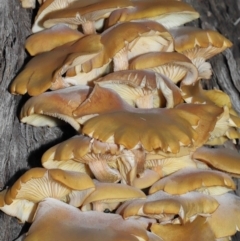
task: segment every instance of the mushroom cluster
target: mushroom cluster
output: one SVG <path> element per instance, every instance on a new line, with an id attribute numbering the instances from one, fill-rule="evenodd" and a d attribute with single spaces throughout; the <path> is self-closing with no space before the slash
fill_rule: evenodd
<path id="1" fill-rule="evenodd" d="M 25 47 L 33 57 L 13 81 L 9 89 L 12 94 L 28 94 L 32 96 L 21 109 L 20 120 L 24 123 L 36 126 L 52 126 L 70 124 L 76 131 L 76 136 L 49 149 L 42 155 L 42 167 L 30 169 L 10 187 L 0 192 L 0 210 L 17 218 L 22 222 L 32 222 L 29 231 L 17 239 L 24 241 L 44 240 L 49 241 L 101 240 L 112 241 L 175 241 L 179 240 L 198 241 L 228 241 L 240 228 L 240 198 L 229 192 L 237 189 L 232 177 L 240 177 L 240 155 L 233 146 L 240 137 L 240 118 L 233 108 L 229 96 L 220 90 L 203 90 L 201 79 L 211 79 L 212 70 L 208 59 L 230 47 L 232 43 L 216 31 L 181 26 L 199 17 L 198 13 L 186 3 L 174 0 L 47 0 L 39 2 L 39 9 L 32 28 L 33 34 L 27 39 Z M 22 0 L 23 7 L 35 7 L 35 0 Z"/>

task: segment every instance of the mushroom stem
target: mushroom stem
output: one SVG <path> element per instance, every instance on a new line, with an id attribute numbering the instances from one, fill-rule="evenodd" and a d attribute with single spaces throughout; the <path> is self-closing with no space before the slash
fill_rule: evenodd
<path id="1" fill-rule="evenodd" d="M 92 21 L 87 21 L 83 23 L 82 26 L 83 33 L 87 35 L 88 34 L 96 34 L 96 30 L 94 24 L 94 22 Z"/>
<path id="2" fill-rule="evenodd" d="M 139 97 L 136 101 L 136 106 L 139 108 L 148 108 L 146 109 L 154 108 L 153 103 L 153 95 L 151 94 L 148 95 Z"/>

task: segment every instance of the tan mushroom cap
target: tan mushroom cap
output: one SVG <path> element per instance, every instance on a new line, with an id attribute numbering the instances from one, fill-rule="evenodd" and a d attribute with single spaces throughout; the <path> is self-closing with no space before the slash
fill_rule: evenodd
<path id="1" fill-rule="evenodd" d="M 75 86 L 67 88 L 44 93 L 38 96 L 33 97 L 28 100 L 24 105 L 21 110 L 20 117 L 21 122 L 29 124 L 36 126 L 55 126 L 67 122 L 77 130 L 79 130 L 80 126 L 73 116 L 73 111 L 86 99 L 88 95 L 92 88 L 85 86 Z"/>
<path id="2" fill-rule="evenodd" d="M 239 208 L 240 204 L 240 199 L 238 196 L 231 194 L 227 193 L 219 196 L 214 197 L 219 203 L 220 204 L 218 208 L 211 216 L 207 218 L 207 222 L 208 222 L 215 235 L 217 238 L 221 238 L 234 235 L 236 232 L 240 230 L 240 212 Z"/>
<path id="3" fill-rule="evenodd" d="M 134 200 L 130 202 L 126 205 L 124 209 L 118 208 L 121 209 L 120 214 L 125 218 L 132 216 L 146 216 L 150 218 L 156 218 L 161 223 L 185 223 L 189 221 L 191 222 L 198 216 L 208 216 L 216 210 L 219 205 L 217 201 L 211 196 L 196 192 L 190 192 L 186 194 L 180 195 L 171 195 L 163 191 L 159 191 L 151 195 L 147 196 L 147 199 L 143 200 Z"/>
<path id="4" fill-rule="evenodd" d="M 27 38 L 26 42 L 25 43 L 25 47 L 27 50 L 32 56 L 40 53 L 49 51 L 57 47 L 65 44 L 69 42 L 77 40 L 83 37 L 84 35 L 78 31 L 70 29 L 70 28 L 63 24 L 59 24 L 55 26 L 53 26 L 53 27 L 34 34 Z"/>
<path id="5" fill-rule="evenodd" d="M 185 55 L 175 52 L 151 52 L 138 56 L 130 61 L 129 65 L 129 69 L 145 69 L 160 73 L 166 76 L 175 83 L 181 82 L 183 84 L 188 85 L 192 84 L 197 81 L 198 77 L 198 71 L 191 61 Z"/>
<path id="6" fill-rule="evenodd" d="M 201 105 L 181 104 L 173 109 L 150 109 L 146 110 L 134 109 L 134 112 L 120 111 L 94 117 L 86 122 L 85 123 L 82 132 L 83 133 L 101 141 L 123 145 L 126 149 L 132 149 L 140 144 L 146 151 L 156 151 L 160 150 L 166 152 L 178 153 L 182 146 L 195 147 L 200 146 L 205 143 L 209 136 L 209 132 L 213 129 L 216 122 L 216 118 L 222 111 L 219 107 L 208 105 Z"/>
<path id="7" fill-rule="evenodd" d="M 192 156 L 193 158 L 206 163 L 212 167 L 222 171 L 227 172 L 231 174 L 235 174 L 240 175 L 240 154 L 236 151 L 230 149 L 224 148 L 216 148 L 200 147 L 194 152 Z"/>
<path id="8" fill-rule="evenodd" d="M 120 148 L 115 144 L 103 143 L 85 136 L 79 135 L 81 136 L 76 136 L 70 139 L 51 148 L 46 152 L 44 154 L 42 158 L 42 165 L 47 168 L 52 168 L 57 166 L 63 169 L 67 167 L 70 169 L 74 168 L 79 163 L 84 164 L 84 169 L 82 166 L 78 167 L 78 171 L 83 171 L 91 175 L 93 174 L 98 181 L 109 182 L 117 182 L 121 180 L 121 176 L 117 168 L 112 168 L 112 163 L 115 163 L 117 159 L 121 158 L 125 155 L 120 152 Z M 69 167 L 67 166 L 73 165 L 73 167 Z"/>
<path id="9" fill-rule="evenodd" d="M 158 181 L 150 188 L 149 193 L 151 194 L 161 190 L 173 195 L 178 194 L 183 194 L 194 190 L 212 195 L 219 195 L 228 191 L 233 190 L 236 188 L 235 184 L 231 177 L 227 174 L 219 171 L 205 169 L 203 170 L 199 169 L 185 168 L 163 178 Z"/>
<path id="10" fill-rule="evenodd" d="M 36 6 L 36 0 L 20 0 L 21 4 L 23 8 L 35 8 Z"/>
<path id="11" fill-rule="evenodd" d="M 216 31 L 212 30 L 205 30 L 192 27 L 188 27 L 184 26 L 185 27 L 177 27 L 169 30 L 174 38 L 175 50 L 185 55 L 192 60 L 193 64 L 197 67 L 199 74 L 199 78 L 210 79 L 212 72 L 211 65 L 207 62 L 204 61 L 208 59 L 223 51 L 227 48 L 231 47 L 232 43 L 226 38 L 222 35 Z"/>
<path id="12" fill-rule="evenodd" d="M 71 42 L 44 53 L 39 54 L 32 59 L 28 63 L 20 74 L 15 78 L 10 87 L 10 92 L 13 94 L 23 94 L 27 93 L 32 96 L 40 94 L 48 89 L 57 89 L 66 87 L 77 84 L 73 83 L 65 82 L 64 78 L 62 78 L 62 74 L 64 73 L 66 68 L 70 66 L 75 64 L 79 64 L 84 62 L 96 55 L 102 49 L 102 45 L 100 42 L 100 36 L 96 35 L 88 35 L 74 42 Z"/>
<path id="13" fill-rule="evenodd" d="M 199 14 L 189 5 L 183 2 L 160 0 L 162 1 L 151 0 L 146 1 L 132 1 L 133 5 L 133 8 L 127 8 L 114 11 L 109 17 L 107 24 L 108 27 L 115 25 L 117 23 L 122 22 L 133 21 L 152 20 L 156 21 L 168 28 L 175 26 L 178 26 L 193 20 L 199 17 Z"/>
<path id="14" fill-rule="evenodd" d="M 108 18 L 112 11 L 119 8 L 128 7 L 133 4 L 128 0 L 119 0 L 115 1 L 109 0 L 100 0 L 98 1 L 85 1 L 85 4 L 81 1 L 75 1 L 71 3 L 66 7 L 64 9 L 60 9 L 56 11 L 53 11 L 49 13 L 42 19 L 40 23 L 46 28 L 52 27 L 54 25 L 58 23 L 63 23 L 68 24 L 76 28 L 81 24 L 84 34 L 91 34 L 96 33 L 96 29 L 100 30 L 103 27 L 104 19 Z"/>
<path id="15" fill-rule="evenodd" d="M 93 210 L 99 211 L 103 211 L 107 208 L 110 212 L 111 211 L 117 208 L 120 204 L 121 203 L 127 200 L 146 198 L 146 195 L 139 189 L 125 184 L 103 183 L 98 182 L 94 184 L 96 188 L 95 191 L 90 194 L 84 201 L 83 205 L 82 210 L 84 210 L 84 206 L 91 204 L 92 204 Z"/>
<path id="16" fill-rule="evenodd" d="M 39 202 L 47 197 L 51 197 L 59 199 L 67 202 L 67 197 L 72 191 L 79 190 L 94 189 L 95 185 L 89 176 L 83 173 L 65 171 L 57 169 L 47 170 L 43 168 L 32 168 L 20 177 L 14 184 L 11 188 L 9 188 L 5 196 L 5 203 L 9 205 L 16 199 L 25 199 L 35 203 Z"/>
<path id="17" fill-rule="evenodd" d="M 100 86 L 106 88 L 112 89 L 118 93 L 126 102 L 132 106 L 136 106 L 139 108 L 149 108 L 164 107 L 171 108 L 181 103 L 182 103 L 182 97 L 179 88 L 172 83 L 170 79 L 159 73 L 154 73 L 150 71 L 142 70 L 125 70 L 121 71 L 118 71 L 107 75 L 102 78 L 94 82 Z"/>
<path id="18" fill-rule="evenodd" d="M 197 217 L 193 222 L 189 222 L 183 225 L 166 224 L 166 225 L 157 224 L 153 224 L 151 227 L 151 232 L 157 235 L 163 239 L 163 240 L 174 241 L 184 240 L 193 241 L 204 241 L 202 240 L 211 241 L 215 241 L 215 236 L 209 224 L 207 223 L 205 218 L 201 217 Z"/>
<path id="19" fill-rule="evenodd" d="M 197 57 L 201 57 L 205 59 L 205 60 L 210 58 L 219 53 L 232 46 L 232 43 L 226 38 L 222 35 L 216 31 L 212 30 L 208 30 L 192 27 L 181 26 L 179 27 L 173 28 L 169 30 L 172 35 L 174 39 L 174 46 L 176 51 L 185 54 L 188 58 L 193 59 Z"/>
<path id="20" fill-rule="evenodd" d="M 133 221 L 131 220 L 123 220 L 121 216 L 116 214 L 107 214 L 95 211 L 87 212 L 82 212 L 76 208 L 54 199 L 48 198 L 39 203 L 33 223 L 27 234 L 22 241 L 37 241 L 40 236 L 42 240 L 49 241 L 55 240 L 62 241 L 70 240 L 73 241 L 97 241 L 101 240 L 110 241 L 114 240 L 117 241 L 127 240 L 132 241 L 148 241 L 148 237 L 145 229 Z"/>

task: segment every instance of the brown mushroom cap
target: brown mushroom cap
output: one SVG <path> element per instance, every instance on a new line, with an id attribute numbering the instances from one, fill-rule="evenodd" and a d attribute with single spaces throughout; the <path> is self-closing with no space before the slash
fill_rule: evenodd
<path id="1" fill-rule="evenodd" d="M 93 206 L 93 210 L 100 211 L 104 211 L 104 209 L 108 209 L 111 211 L 119 206 L 121 202 L 128 200 L 136 199 L 145 198 L 146 196 L 140 189 L 123 184 L 106 183 L 102 183 L 98 182 L 95 184 L 96 188 L 95 191 L 90 194 L 84 201 L 83 205 L 82 210 L 84 210 L 84 206 L 87 205 L 92 204 Z M 113 206 L 111 204 L 112 202 Z"/>
<path id="2" fill-rule="evenodd" d="M 183 225 L 166 224 L 166 225 L 157 224 L 153 224 L 151 227 L 151 232 L 152 232 L 165 240 L 172 241 L 186 240 L 191 241 L 204 241 L 202 240 L 211 241 L 215 241 L 216 239 L 214 234 L 210 226 L 204 217 L 197 217 L 193 222 L 189 222 Z"/>
<path id="3" fill-rule="evenodd" d="M 232 149 L 222 148 L 216 148 L 200 147 L 194 152 L 192 156 L 193 158 L 206 163 L 212 167 L 222 171 L 227 172 L 231 174 L 240 175 L 240 154 L 236 151 L 230 150 Z"/>
<path id="4" fill-rule="evenodd" d="M 191 61 L 185 55 L 175 52 L 151 52 L 138 56 L 130 61 L 129 65 L 129 69 L 145 69 L 160 73 L 166 76 L 175 83 L 181 82 L 182 84 L 189 85 L 194 83 L 198 78 L 198 71 Z"/>
<path id="5" fill-rule="evenodd" d="M 80 126 L 73 116 L 73 111 L 86 99 L 88 95 L 92 88 L 85 86 L 74 86 L 69 88 L 48 92 L 44 93 L 38 96 L 33 97 L 28 100 L 24 105 L 21 110 L 20 117 L 21 122 L 29 124 L 36 126 L 55 126 L 61 124 L 62 120 L 68 123 L 73 126 L 76 130 L 80 130 Z"/>
<path id="6" fill-rule="evenodd" d="M 158 73 L 154 73 L 150 71 L 142 70 L 125 70 L 123 71 L 118 71 L 107 75 L 102 78 L 95 81 L 98 85 L 105 88 L 112 89 L 118 93 L 128 104 L 142 108 L 164 107 L 171 108 L 183 102 L 179 88 L 172 83 L 168 78 L 163 75 Z"/>
<path id="7" fill-rule="evenodd" d="M 234 189 L 236 188 L 235 184 L 231 177 L 227 174 L 223 173 L 219 171 L 211 170 L 203 170 L 199 169 L 185 168 L 163 178 L 158 181 L 150 188 L 149 193 L 151 194 L 161 190 L 171 194 L 183 194 L 195 190 L 208 193 L 214 195 L 218 195 Z"/>
<path id="8" fill-rule="evenodd" d="M 82 25 L 83 32 L 86 34 L 90 34 L 95 33 L 95 29 L 100 30 L 103 26 L 104 19 L 108 17 L 111 13 L 111 12 L 115 10 L 123 7 L 127 7 L 132 5 L 129 0 L 119 0 L 115 1 L 109 0 L 100 0 L 98 1 L 85 1 L 85 4 L 81 1 L 76 1 L 72 2 L 66 7 L 49 13 L 42 19 L 40 23 L 46 28 L 52 27 L 54 25 L 58 23 L 64 23 L 77 28 L 77 26 Z"/>
<path id="9" fill-rule="evenodd" d="M 132 1 L 133 5 L 133 8 L 126 8 L 114 11 L 109 17 L 107 23 L 108 27 L 115 25 L 117 23 L 122 22 L 133 21 L 152 20 L 156 21 L 168 28 L 181 25 L 185 23 L 193 20 L 199 17 L 199 14 L 189 5 L 183 2 L 160 0 L 162 1 L 151 0 L 146 1 Z"/>
<path id="10" fill-rule="evenodd" d="M 51 197 L 67 201 L 66 200 L 66 196 L 70 194 L 72 190 L 82 190 L 87 189 L 94 188 L 94 184 L 91 179 L 88 175 L 82 173 L 72 172 L 65 171 L 57 169 L 47 170 L 43 168 L 32 168 L 19 178 L 14 184 L 7 192 L 4 199 L 6 204 L 11 204 L 14 200 L 19 199 L 25 199 L 36 203 L 48 197 Z"/>
<path id="11" fill-rule="evenodd" d="M 83 133 L 101 141 L 119 144 L 128 149 L 132 149 L 138 145 L 142 145 L 145 150 L 150 151 L 156 151 L 160 150 L 166 152 L 178 153 L 181 146 L 195 147 L 200 146 L 205 143 L 209 136 L 209 133 L 216 123 L 216 118 L 222 111 L 220 108 L 209 105 L 201 105 L 181 104 L 173 109 L 149 109 L 144 111 L 137 109 L 133 112 L 115 112 L 94 117 L 85 123 L 82 131 Z"/>
<path id="12" fill-rule="evenodd" d="M 36 212 L 33 224 L 24 238 L 23 241 L 34 241 L 40 238 L 45 241 L 50 241 L 54 240 L 63 241 L 69 240 L 74 241 L 97 241 L 101 240 L 110 241 L 114 240 L 119 241 L 125 240 L 132 241 L 148 241 L 148 237 L 145 229 L 131 220 L 123 220 L 121 216 L 116 214 L 107 214 L 95 211 L 87 212 L 82 212 L 76 208 L 54 199 L 47 198 L 40 203 Z"/>
<path id="13" fill-rule="evenodd" d="M 83 34 L 78 31 L 70 29 L 70 28 L 65 25 L 61 24 L 57 25 L 52 27 L 52 28 L 36 33 L 32 35 L 28 38 L 27 39 L 25 43 L 25 47 L 27 50 L 32 56 L 40 53 L 49 51 L 57 47 L 65 44 L 69 42 L 74 41 L 83 37 Z"/>
<path id="14" fill-rule="evenodd" d="M 65 82 L 61 75 L 64 71 L 64 69 L 73 64 L 78 64 L 86 61 L 91 58 L 95 55 L 102 49 L 102 45 L 100 42 L 100 36 L 96 35 L 88 35 L 74 42 L 71 42 L 56 48 L 48 52 L 39 54 L 32 59 L 28 63 L 20 74 L 15 78 L 10 87 L 10 92 L 13 94 L 23 94 L 27 93 L 30 95 L 38 95 L 48 89 L 57 89 L 70 86 L 74 84 Z"/>

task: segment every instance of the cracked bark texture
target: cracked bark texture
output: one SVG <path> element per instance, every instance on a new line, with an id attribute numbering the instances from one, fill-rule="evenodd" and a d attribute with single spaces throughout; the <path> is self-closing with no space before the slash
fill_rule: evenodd
<path id="1" fill-rule="evenodd" d="M 16 75 L 21 69 L 28 58 L 24 48 L 24 43 L 26 38 L 30 33 L 31 23 L 34 13 L 32 10 L 22 9 L 18 0 L 0 0 L 0 14 L 1 18 L 0 29 L 0 92 L 1 96 L 0 109 L 0 118 L 1 122 L 0 129 L 0 188 L 2 189 L 11 184 L 28 168 L 40 165 L 40 159 L 45 150 L 57 143 L 74 135 L 74 131 L 69 127 L 63 128 L 36 128 L 20 123 L 17 117 L 22 104 L 26 101 L 28 97 L 12 96 L 8 91 L 8 86 Z M 240 0 L 227 0 L 223 1 L 215 0 L 185 0 L 200 12 L 201 18 L 190 24 L 205 29 L 214 29 L 218 31 L 228 38 L 233 42 L 233 47 L 221 54 L 211 59 L 211 63 L 213 68 L 213 75 L 211 81 L 204 82 L 208 88 L 218 88 L 230 95 L 234 107 L 239 114 L 240 112 L 240 47 Z M 18 223 L 16 219 L 10 217 L 0 212 L 0 241 L 13 241 L 19 234 L 23 228 L 23 225 Z M 238 233 L 232 240 L 235 241 L 240 240 L 240 235 Z M 239 184 L 236 194 L 240 195 Z"/>

